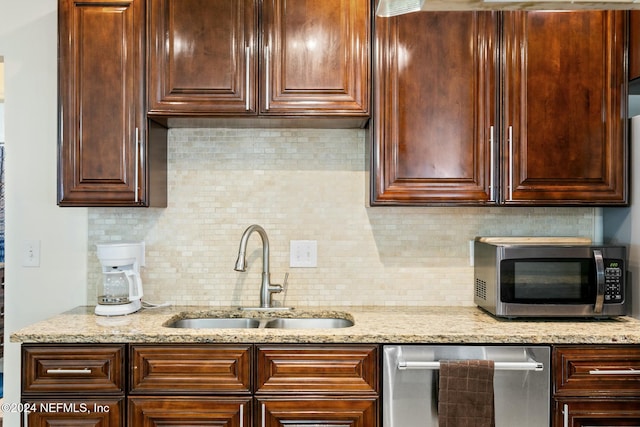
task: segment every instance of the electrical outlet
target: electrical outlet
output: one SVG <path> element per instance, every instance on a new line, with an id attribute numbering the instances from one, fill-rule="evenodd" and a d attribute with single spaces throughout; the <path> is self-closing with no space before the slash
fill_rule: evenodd
<path id="1" fill-rule="evenodd" d="M 290 267 L 309 268 L 317 267 L 317 241 L 313 240 L 292 240 L 290 243 Z"/>
<path id="2" fill-rule="evenodd" d="M 40 240 L 28 240 L 23 242 L 23 257 L 22 266 L 27 267 L 40 267 Z"/>

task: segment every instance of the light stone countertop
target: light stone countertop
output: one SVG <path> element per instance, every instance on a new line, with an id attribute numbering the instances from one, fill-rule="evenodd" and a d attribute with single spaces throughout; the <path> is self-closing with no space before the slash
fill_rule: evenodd
<path id="1" fill-rule="evenodd" d="M 11 342 L 36 343 L 430 343 L 453 344 L 463 343 L 598 344 L 640 344 L 640 320 L 628 317 L 606 320 L 563 320 L 545 321 L 523 320 L 500 320 L 475 307 L 343 307 L 326 309 L 318 308 L 297 308 L 291 312 L 243 312 L 231 309 L 191 306 L 174 307 L 147 309 L 127 316 L 109 317 L 94 316 L 92 307 L 79 307 L 16 331 L 11 336 Z M 184 329 L 165 327 L 167 323 L 182 318 L 208 317 L 346 317 L 355 322 L 353 327 L 330 329 Z"/>

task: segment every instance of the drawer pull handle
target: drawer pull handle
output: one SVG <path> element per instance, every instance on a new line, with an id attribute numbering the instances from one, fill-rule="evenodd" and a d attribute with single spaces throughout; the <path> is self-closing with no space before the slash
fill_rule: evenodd
<path id="1" fill-rule="evenodd" d="M 514 175 L 514 161 L 513 132 L 513 126 L 508 126 L 508 134 L 509 156 L 509 200 L 512 201 L 513 199 Z"/>
<path id="2" fill-rule="evenodd" d="M 494 126 L 490 126 L 490 141 L 489 139 L 490 148 L 490 201 L 495 201 L 495 166 L 494 161 L 495 157 L 494 150 L 495 152 L 494 131 Z"/>
<path id="3" fill-rule="evenodd" d="M 92 373 L 92 370 L 88 368 L 83 368 L 85 369 L 47 369 L 46 373 L 49 374 L 53 374 L 55 375 L 60 374 L 77 374 L 88 375 Z"/>
<path id="4" fill-rule="evenodd" d="M 135 132 L 135 155 L 134 178 L 134 203 L 139 203 L 139 178 L 140 156 L 141 145 L 140 136 L 140 132 L 138 127 L 136 127 Z"/>
<path id="5" fill-rule="evenodd" d="M 588 371 L 590 375 L 640 375 L 640 370 L 632 369 L 634 368 L 629 368 L 629 369 L 607 370 L 600 370 L 598 369 Z"/>
<path id="6" fill-rule="evenodd" d="M 245 107 L 246 111 L 249 111 L 251 106 L 250 105 L 250 67 L 251 49 L 248 45 L 245 49 L 245 92 L 246 100 Z"/>
<path id="7" fill-rule="evenodd" d="M 265 109 L 267 112 L 270 108 L 270 50 L 270 46 L 265 46 L 264 50 L 265 58 Z"/>

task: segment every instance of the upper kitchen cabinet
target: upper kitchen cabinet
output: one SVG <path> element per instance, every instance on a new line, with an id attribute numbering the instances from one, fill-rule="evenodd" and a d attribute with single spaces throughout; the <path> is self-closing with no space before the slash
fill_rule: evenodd
<path id="1" fill-rule="evenodd" d="M 378 205 L 622 205 L 627 203 L 626 67 L 625 63 L 626 11 L 538 12 L 422 12 L 390 18 L 376 18 L 374 43 L 374 94 L 372 128 L 372 181 L 371 204 Z"/>
<path id="2" fill-rule="evenodd" d="M 294 1 L 278 0 L 268 0 L 263 3 L 263 36 L 261 42 L 262 58 L 260 78 L 261 84 L 260 113 L 272 115 L 302 115 L 355 116 L 368 117 L 369 110 L 370 38 L 370 2 L 366 0 L 298 0 Z"/>
<path id="3" fill-rule="evenodd" d="M 276 0 L 150 0 L 150 46 L 149 114 L 158 118 L 168 118 L 169 123 L 177 117 L 204 118 L 208 117 L 237 118 L 247 117 L 320 118 L 335 120 L 347 118 L 360 127 L 366 123 L 369 113 L 370 47 L 370 8 L 368 0 L 289 1 Z"/>
<path id="4" fill-rule="evenodd" d="M 627 76 L 625 64 L 626 14 L 622 11 L 582 11 L 578 12 L 514 12 L 504 14 L 505 65 L 505 92 L 503 102 L 503 139 L 504 145 L 502 187 L 504 203 L 509 204 L 578 205 L 584 204 L 613 205 L 627 203 L 628 160 L 627 155 Z"/>
<path id="5" fill-rule="evenodd" d="M 629 80 L 640 78 L 640 10 L 633 10 L 629 12 L 630 16 L 629 33 Z"/>
<path id="6" fill-rule="evenodd" d="M 145 0 L 59 0 L 59 115 L 58 202 L 59 206 L 166 206 L 166 129 L 156 124 L 147 122 L 144 97 L 145 67 Z"/>
<path id="7" fill-rule="evenodd" d="M 256 74 L 258 65 L 256 51 L 258 36 L 258 14 L 256 0 L 149 0 L 150 39 L 149 44 L 149 113 L 155 115 L 242 114 L 257 114 Z"/>
<path id="8" fill-rule="evenodd" d="M 372 158 L 372 204 L 392 204 L 486 203 L 491 201 L 496 177 L 491 170 L 493 150 L 491 142 L 495 137 L 496 127 L 497 60 L 495 56 L 498 33 L 498 14 L 494 12 L 420 12 L 389 18 L 376 18 L 375 41 L 373 118 L 371 125 L 374 138 Z"/>

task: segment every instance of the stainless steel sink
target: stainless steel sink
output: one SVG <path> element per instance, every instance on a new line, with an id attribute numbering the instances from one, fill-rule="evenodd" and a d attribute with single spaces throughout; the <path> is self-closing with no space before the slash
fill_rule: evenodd
<path id="1" fill-rule="evenodd" d="M 198 329 L 209 328 L 213 329 L 228 328 L 258 328 L 260 325 L 260 320 L 251 318 L 195 318 L 191 319 L 181 319 L 171 323 L 166 326 L 174 328 L 193 328 Z"/>
<path id="2" fill-rule="evenodd" d="M 350 327 L 354 325 L 354 321 L 344 318 L 275 318 L 271 317 L 265 318 L 204 317 L 192 318 L 179 319 L 169 323 L 165 326 L 173 328 L 210 329 L 228 329 L 233 328 L 244 329 L 259 328 L 282 329 L 329 329 Z"/>
<path id="3" fill-rule="evenodd" d="M 276 318 L 271 320 L 270 320 L 265 324 L 265 328 L 296 329 L 318 329 L 343 328 L 353 326 L 354 323 L 350 320 L 342 318 Z"/>

